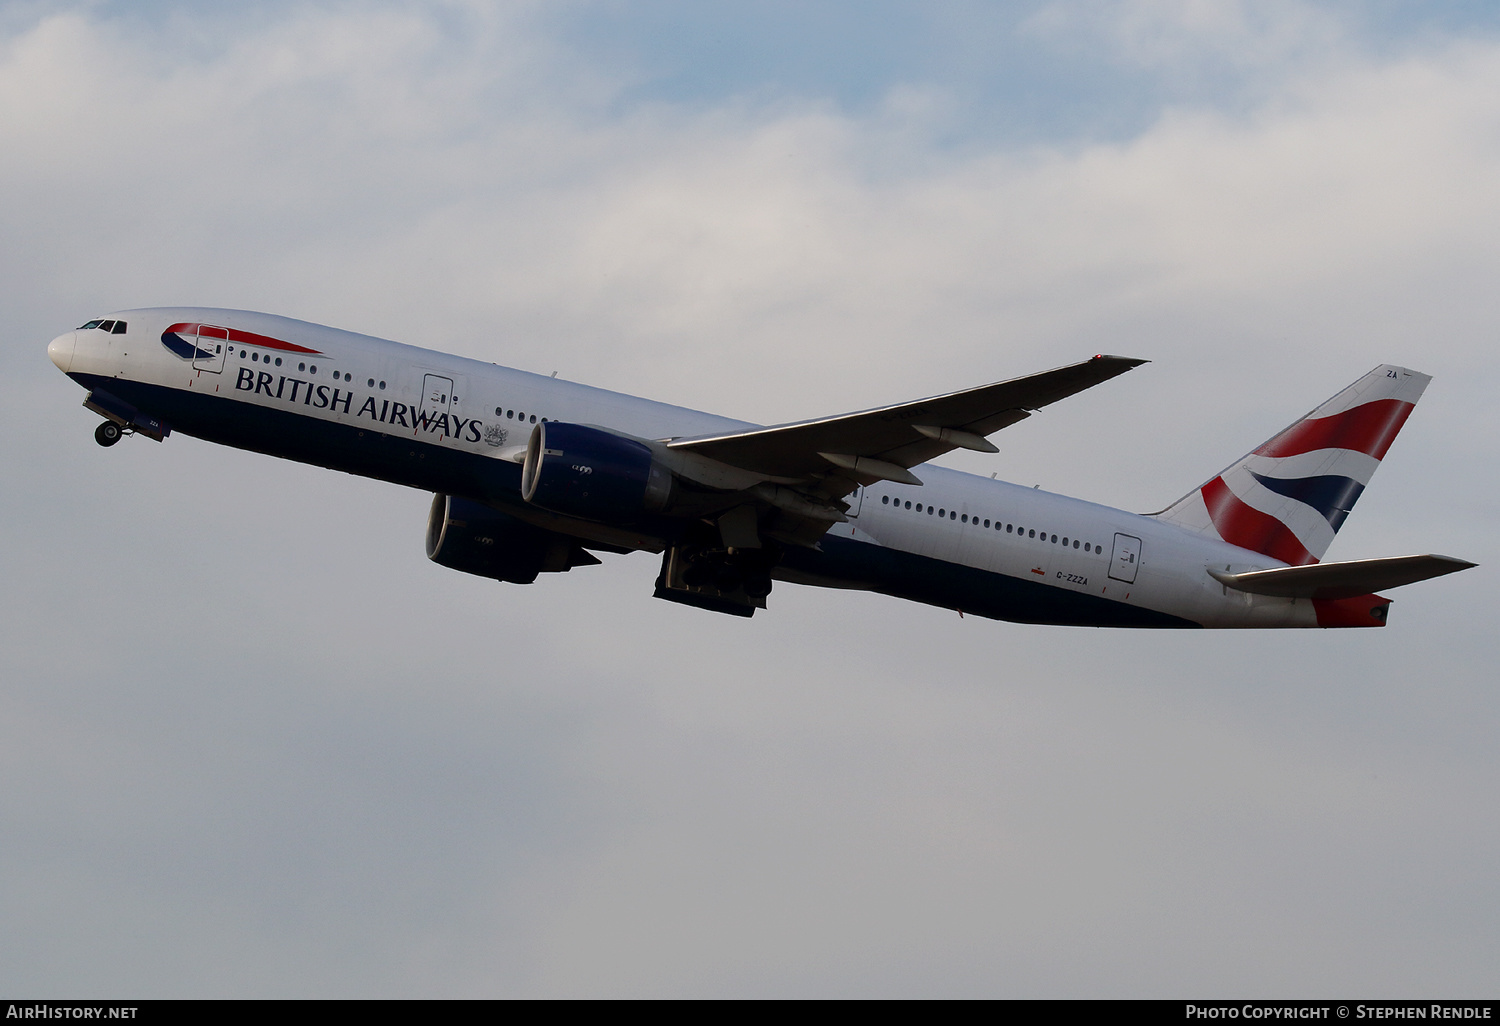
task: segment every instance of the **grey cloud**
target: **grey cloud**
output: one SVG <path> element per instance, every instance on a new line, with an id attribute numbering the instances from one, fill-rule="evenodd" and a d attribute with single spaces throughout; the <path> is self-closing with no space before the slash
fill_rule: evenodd
<path id="1" fill-rule="evenodd" d="M 1407 362 L 1438 377 L 1333 551 L 1349 557 L 1433 550 L 1494 561 L 1492 280 L 1497 266 L 1494 107 L 1500 48 L 1459 42 L 1432 56 L 1306 67 L 1251 115 L 1183 105 L 1127 141 L 944 148 L 923 132 L 921 103 L 851 116 L 816 96 L 712 105 L 623 104 L 610 68 L 577 67 L 568 47 L 527 21 L 454 8 L 290 8 L 265 24 L 207 46 L 174 62 L 168 29 L 76 12 L 15 29 L 0 49 L 0 257 L 4 438 L 0 725 L 5 942 L 0 979 L 19 993 L 179 995 L 812 994 L 1172 995 L 1483 992 L 1494 985 L 1493 642 L 1482 570 L 1402 591 L 1384 632 L 1190 636 L 1053 630 L 989 623 L 879 598 L 778 587 L 769 613 L 743 624 L 650 600 L 651 557 L 620 557 L 521 589 L 450 575 L 420 557 L 425 496 L 178 438 L 97 449 L 77 390 L 44 360 L 49 336 L 109 308 L 179 301 L 263 308 L 762 421 L 814 415 L 1005 377 L 1102 351 L 1152 357 L 1154 364 L 1004 433 L 1001 455 L 962 466 L 1131 508 L 1158 508 L 1379 361 Z"/>

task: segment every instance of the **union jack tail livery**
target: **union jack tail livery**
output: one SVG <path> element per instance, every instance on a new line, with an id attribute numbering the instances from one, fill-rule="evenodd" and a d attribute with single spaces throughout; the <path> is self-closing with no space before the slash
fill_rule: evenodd
<path id="1" fill-rule="evenodd" d="M 1319 562 L 1431 379 L 1428 375 L 1392 365 L 1381 365 L 1160 513 L 1156 517 L 1297 567 Z"/>

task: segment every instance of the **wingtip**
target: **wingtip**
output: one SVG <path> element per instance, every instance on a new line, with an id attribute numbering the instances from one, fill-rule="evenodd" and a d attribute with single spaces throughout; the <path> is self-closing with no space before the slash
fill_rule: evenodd
<path id="1" fill-rule="evenodd" d="M 1146 359 L 1126 357 L 1106 354 L 1097 354 L 1091 358 L 1094 361 L 1107 361 L 1126 364 L 1131 368 L 1146 364 L 1152 361 Z"/>

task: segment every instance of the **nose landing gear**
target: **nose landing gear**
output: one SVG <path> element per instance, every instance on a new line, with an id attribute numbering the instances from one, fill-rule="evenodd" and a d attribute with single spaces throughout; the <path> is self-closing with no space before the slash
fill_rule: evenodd
<path id="1" fill-rule="evenodd" d="M 83 407 L 107 419 L 95 429 L 95 440 L 102 446 L 108 447 L 117 443 L 123 433 L 138 434 L 160 442 L 171 433 L 171 427 L 158 418 L 144 412 L 115 396 L 101 389 L 94 389 L 84 400 Z"/>

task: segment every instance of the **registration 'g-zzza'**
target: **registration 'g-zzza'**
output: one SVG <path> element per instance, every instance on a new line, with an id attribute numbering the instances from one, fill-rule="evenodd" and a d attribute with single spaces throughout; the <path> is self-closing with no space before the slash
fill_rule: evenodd
<path id="1" fill-rule="evenodd" d="M 1430 379 L 1400 366 L 1380 366 L 1164 510 L 1142 515 L 925 464 L 956 447 L 995 453 L 987 437 L 1040 408 L 1126 372 L 1144 361 L 1106 356 L 1013 380 L 851 414 L 765 427 L 281 317 L 215 308 L 125 310 L 56 337 L 47 348 L 53 363 L 89 392 L 83 405 L 103 417 L 95 438 L 107 447 L 129 432 L 160 440 L 174 432 L 435 492 L 426 541 L 429 558 L 454 569 L 514 583 L 599 562 L 593 551 L 662 553 L 656 597 L 744 617 L 765 606 L 774 580 L 873 591 L 992 618 L 1045 624 L 1156 627 L 1343 627 L 1384 625 L 1390 601 L 1373 593 L 1474 565 L 1437 554 L 1319 563 Z"/>

